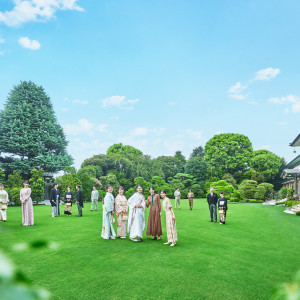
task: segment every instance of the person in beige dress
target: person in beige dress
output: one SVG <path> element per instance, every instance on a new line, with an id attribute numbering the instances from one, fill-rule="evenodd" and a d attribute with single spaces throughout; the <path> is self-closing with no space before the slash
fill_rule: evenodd
<path id="1" fill-rule="evenodd" d="M 190 210 L 194 209 L 193 208 L 194 192 L 193 194 L 192 189 L 190 189 L 188 195 L 187 195 L 189 202 Z"/>
<path id="2" fill-rule="evenodd" d="M 22 222 L 23 226 L 30 226 L 34 225 L 33 206 L 33 205 L 31 197 L 31 188 L 30 190 L 28 181 L 25 181 L 23 184 L 24 186 L 25 187 L 20 190 L 20 200 L 22 204 Z"/>
<path id="3" fill-rule="evenodd" d="M 177 232 L 176 227 L 175 216 L 170 199 L 166 197 L 166 191 L 164 190 L 162 191 L 161 192 L 161 196 L 163 199 L 163 210 L 165 211 L 166 217 L 166 225 L 168 242 L 164 243 L 164 244 L 172 246 L 174 246 L 176 245 L 177 237 Z"/>
<path id="4" fill-rule="evenodd" d="M 121 185 L 118 189 L 118 194 L 116 198 L 115 199 L 115 211 L 117 218 L 117 237 L 124 239 L 126 238 L 126 227 L 128 215 L 128 209 L 127 200 L 125 196 L 124 195 L 124 189 Z"/>
<path id="5" fill-rule="evenodd" d="M 7 210 L 7 206 L 9 201 L 9 197 L 7 192 L 4 190 L 4 186 L 1 182 L 0 184 L 0 222 L 6 222 L 7 218 L 7 213 L 6 215 Z"/>

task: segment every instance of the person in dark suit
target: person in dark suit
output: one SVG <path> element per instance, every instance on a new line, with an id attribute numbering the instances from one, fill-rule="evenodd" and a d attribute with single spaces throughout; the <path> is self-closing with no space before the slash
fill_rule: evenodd
<path id="1" fill-rule="evenodd" d="M 76 201 L 78 208 L 78 213 L 77 217 L 82 217 L 83 200 L 83 193 L 81 189 L 80 190 L 80 185 L 77 185 L 76 188 L 77 192 L 76 197 Z"/>
<path id="2" fill-rule="evenodd" d="M 216 224 L 217 220 L 217 211 L 216 206 L 218 202 L 218 197 L 216 193 L 214 193 L 214 189 L 212 186 L 210 189 L 210 193 L 208 193 L 207 197 L 207 201 L 209 206 L 210 214 L 210 218 L 211 218 L 210 222 L 213 222 L 213 215 L 214 217 L 214 221 Z"/>
<path id="3" fill-rule="evenodd" d="M 61 202 L 60 199 L 60 193 L 58 189 L 58 184 L 56 183 L 54 183 L 54 186 L 52 190 L 51 191 L 50 198 L 50 202 L 52 209 L 52 217 L 56 217 L 60 215 L 59 204 Z"/>

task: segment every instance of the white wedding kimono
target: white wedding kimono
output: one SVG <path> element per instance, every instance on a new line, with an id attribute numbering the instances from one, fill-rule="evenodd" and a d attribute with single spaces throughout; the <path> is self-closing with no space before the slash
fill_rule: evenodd
<path id="1" fill-rule="evenodd" d="M 107 192 L 105 198 L 104 197 L 103 212 L 102 230 L 101 237 L 104 239 L 115 239 L 116 235 L 113 227 L 112 220 L 113 220 L 112 211 L 114 211 L 114 197 L 111 193 Z"/>
<path id="2" fill-rule="evenodd" d="M 8 193 L 4 190 L 0 190 L 0 221 L 6 221 L 7 219 L 6 213 L 7 209 L 7 203 L 9 202 L 9 198 Z"/>
<path id="3" fill-rule="evenodd" d="M 145 226 L 145 199 L 143 195 L 136 192 L 135 194 L 128 199 L 129 214 L 128 219 L 128 231 L 130 234 L 130 239 L 138 238 L 142 238 L 143 237 L 143 233 Z M 142 208 L 138 208 L 134 207 L 137 205 L 142 205 Z"/>

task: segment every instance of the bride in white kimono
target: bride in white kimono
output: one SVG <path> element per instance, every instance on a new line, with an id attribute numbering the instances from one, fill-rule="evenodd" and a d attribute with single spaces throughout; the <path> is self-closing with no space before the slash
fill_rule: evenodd
<path id="1" fill-rule="evenodd" d="M 111 185 L 107 185 L 106 190 L 107 191 L 106 195 L 104 199 L 103 208 L 102 232 L 101 237 L 104 239 L 115 239 L 116 237 L 112 222 L 113 222 L 114 208 L 114 197 L 112 193 L 113 192 L 113 188 Z"/>
<path id="2" fill-rule="evenodd" d="M 128 231 L 130 234 L 130 239 L 133 241 L 138 242 L 142 239 L 145 226 L 145 198 L 142 194 L 142 189 L 141 185 L 137 185 L 137 192 L 132 196 L 128 199 L 129 214 L 128 219 Z"/>

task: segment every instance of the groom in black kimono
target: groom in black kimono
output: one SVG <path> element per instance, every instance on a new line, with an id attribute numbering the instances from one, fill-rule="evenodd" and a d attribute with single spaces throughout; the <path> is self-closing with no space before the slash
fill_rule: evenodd
<path id="1" fill-rule="evenodd" d="M 209 206 L 210 214 L 210 218 L 211 218 L 210 222 L 213 222 L 213 214 L 214 216 L 214 221 L 216 224 L 217 220 L 217 206 L 216 208 L 218 201 L 218 197 L 216 193 L 214 193 L 214 189 L 212 186 L 210 189 L 210 193 L 208 193 L 207 197 L 207 201 Z"/>

